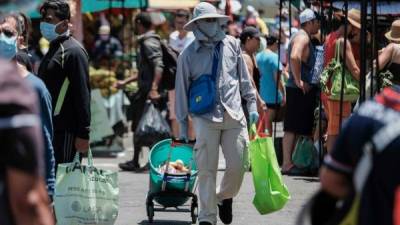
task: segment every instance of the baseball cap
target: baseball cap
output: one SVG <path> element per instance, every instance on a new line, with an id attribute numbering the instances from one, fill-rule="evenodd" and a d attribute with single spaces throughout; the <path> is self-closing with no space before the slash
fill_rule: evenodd
<path id="1" fill-rule="evenodd" d="M 250 26 L 246 27 L 245 27 L 242 32 L 240 36 L 240 40 L 243 41 L 244 41 L 249 38 L 257 38 L 258 36 L 258 39 L 261 35 L 260 31 L 257 28 Z"/>
<path id="2" fill-rule="evenodd" d="M 299 16 L 300 22 L 300 24 L 303 24 L 307 22 L 311 21 L 318 18 L 317 17 L 317 16 L 313 10 L 309 9 L 305 9 Z"/>

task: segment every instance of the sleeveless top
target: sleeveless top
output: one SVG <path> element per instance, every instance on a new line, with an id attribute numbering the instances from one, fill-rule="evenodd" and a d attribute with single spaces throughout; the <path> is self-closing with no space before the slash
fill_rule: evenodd
<path id="1" fill-rule="evenodd" d="M 314 47 L 311 42 L 311 39 L 309 42 L 309 56 L 306 63 L 305 64 L 302 60 L 301 65 L 301 79 L 302 81 L 310 84 L 312 80 L 312 76 L 311 72 L 314 66 L 316 59 L 314 51 Z M 294 38 L 295 39 L 298 35 L 305 35 L 310 36 L 303 30 L 299 30 L 291 39 L 289 44 L 288 53 L 288 57 L 289 55 L 290 57 Z M 286 86 L 289 87 L 297 88 L 297 85 L 295 83 L 292 71 L 290 68 L 289 73 L 289 78 L 287 82 Z M 289 61 L 289 69 L 290 67 L 290 59 Z"/>

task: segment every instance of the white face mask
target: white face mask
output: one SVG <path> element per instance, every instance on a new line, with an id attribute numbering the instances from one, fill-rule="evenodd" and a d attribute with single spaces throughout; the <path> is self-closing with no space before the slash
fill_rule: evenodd
<path id="1" fill-rule="evenodd" d="M 199 29 L 203 34 L 209 38 L 212 38 L 216 36 L 218 32 L 221 28 L 219 25 L 218 21 L 212 22 L 207 22 L 204 20 L 200 20 L 196 22 Z"/>

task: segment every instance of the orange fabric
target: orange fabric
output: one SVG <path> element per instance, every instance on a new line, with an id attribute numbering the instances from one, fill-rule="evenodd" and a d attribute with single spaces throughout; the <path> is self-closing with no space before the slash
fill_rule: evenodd
<path id="1" fill-rule="evenodd" d="M 328 126 L 328 135 L 338 135 L 339 133 L 340 125 L 339 127 L 340 111 L 340 101 L 327 100 L 327 104 Z M 342 124 L 343 124 L 344 120 L 350 116 L 351 112 L 351 102 L 343 102 L 342 120 Z"/>
<path id="2" fill-rule="evenodd" d="M 269 125 L 269 116 L 267 111 L 263 112 L 259 121 L 258 120 L 257 132 L 260 137 L 272 136 L 271 135 L 271 130 L 272 130 Z M 268 134 L 265 133 L 266 128 L 268 130 Z"/>
<path id="3" fill-rule="evenodd" d="M 400 186 L 397 190 L 395 198 L 395 206 L 393 215 L 394 219 L 394 225 L 400 225 Z"/>

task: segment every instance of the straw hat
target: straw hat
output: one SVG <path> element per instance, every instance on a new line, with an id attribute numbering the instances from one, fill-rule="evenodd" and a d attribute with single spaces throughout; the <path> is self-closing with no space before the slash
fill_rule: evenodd
<path id="1" fill-rule="evenodd" d="M 218 19 L 222 23 L 227 23 L 229 19 L 229 17 L 224 15 L 219 14 L 214 6 L 209 3 L 205 2 L 200 2 L 195 8 L 193 12 L 193 19 L 187 23 L 184 27 L 184 29 L 188 31 L 192 31 L 195 27 L 195 22 L 201 19 L 214 18 Z"/>
<path id="2" fill-rule="evenodd" d="M 392 23 L 390 31 L 385 34 L 385 36 L 388 40 L 392 41 L 396 41 L 396 42 L 400 41 L 400 20 L 396 20 Z"/>
<path id="3" fill-rule="evenodd" d="M 350 24 L 359 29 L 361 29 L 361 14 L 359 10 L 355 9 L 352 9 L 348 11 L 348 18 L 347 18 L 350 23 Z"/>

